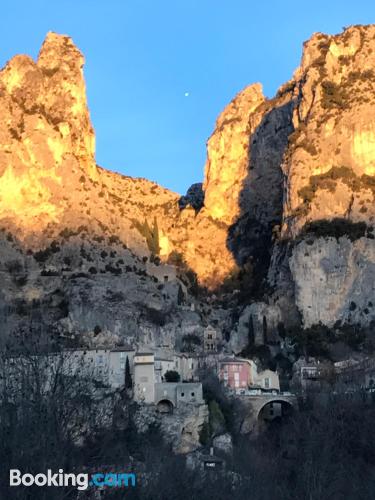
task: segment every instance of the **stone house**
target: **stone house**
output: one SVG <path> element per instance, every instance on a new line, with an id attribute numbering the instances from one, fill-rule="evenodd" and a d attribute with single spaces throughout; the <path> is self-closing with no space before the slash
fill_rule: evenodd
<path id="1" fill-rule="evenodd" d="M 101 383 L 109 386 L 110 377 L 109 376 L 110 371 L 109 364 L 109 356 L 110 348 L 102 347 L 98 347 L 96 348 L 84 348 L 68 349 L 63 351 L 64 360 L 67 370 L 73 373 L 80 373 Z"/>
<path id="2" fill-rule="evenodd" d="M 172 413 L 174 409 L 176 409 L 186 404 L 190 404 L 198 406 L 204 404 L 202 387 L 202 383 L 155 383 L 155 403 L 159 412 L 164 413 Z"/>
<path id="3" fill-rule="evenodd" d="M 129 363 L 129 367 L 132 378 L 134 374 L 134 358 L 135 352 L 133 348 L 129 346 L 121 346 L 111 349 L 110 354 L 110 385 L 115 388 L 122 387 L 125 383 L 125 378 L 126 360 L 128 357 Z"/>
<path id="4" fill-rule="evenodd" d="M 210 370 L 214 371 L 218 373 L 219 366 L 219 362 L 223 359 L 223 355 L 218 353 L 212 352 L 206 352 L 197 355 L 198 369 L 200 371 Z"/>
<path id="5" fill-rule="evenodd" d="M 155 371 L 155 381 L 156 383 L 160 383 L 165 381 L 165 373 L 168 371 L 178 371 L 175 366 L 175 362 L 173 358 L 155 356 L 155 367 L 154 365 Z"/>
<path id="6" fill-rule="evenodd" d="M 221 334 L 214 328 L 210 325 L 204 329 L 204 336 L 203 334 L 204 340 L 204 351 L 207 352 L 217 352 L 221 341 Z"/>
<path id="7" fill-rule="evenodd" d="M 155 363 L 154 357 L 154 353 L 145 352 L 143 353 L 136 353 L 134 356 L 134 398 L 137 402 L 149 404 L 154 403 L 155 397 L 155 371 L 154 367 Z"/>
<path id="8" fill-rule="evenodd" d="M 198 361 L 197 357 L 184 353 L 179 354 L 174 354 L 174 362 L 175 370 L 179 373 L 181 381 L 185 381 L 185 382 L 198 380 L 197 369 L 198 371 Z"/>
<path id="9" fill-rule="evenodd" d="M 133 371 L 133 366 L 134 350 L 129 346 L 122 346 L 111 348 L 102 346 L 95 348 L 86 348 L 68 349 L 63 351 L 64 360 L 72 373 L 79 371 L 83 372 L 89 377 L 95 379 L 104 384 L 112 388 L 118 388 L 124 386 L 125 378 L 126 358 L 129 357 L 129 363 L 131 374 Z"/>
<path id="10" fill-rule="evenodd" d="M 280 391 L 280 386 L 279 377 L 278 373 L 268 369 L 261 371 L 256 373 L 253 380 L 252 387 L 259 387 L 264 390 L 275 390 Z"/>
<path id="11" fill-rule="evenodd" d="M 229 358 L 229 357 L 219 361 L 218 374 L 219 378 L 225 386 L 234 390 L 252 388 L 259 388 L 265 390 L 280 390 L 279 375 L 275 372 L 267 369 L 267 370 L 258 371 L 258 368 L 256 364 L 253 360 L 238 358 Z"/>
<path id="12" fill-rule="evenodd" d="M 353 359 L 349 359 L 334 363 L 335 380 L 336 384 L 340 384 L 343 390 L 350 390 L 371 389 L 375 388 L 375 363 L 374 359 L 366 357 L 367 358 Z"/>
<path id="13" fill-rule="evenodd" d="M 148 261 L 146 265 L 146 270 L 148 275 L 155 277 L 160 283 L 164 283 L 176 281 L 177 277 L 176 267 L 172 265 L 168 264 L 162 264 L 157 265 L 152 263 Z"/>
<path id="14" fill-rule="evenodd" d="M 251 365 L 245 361 L 240 359 L 230 358 L 226 358 L 219 362 L 219 378 L 227 388 L 228 387 L 232 389 L 246 388 L 247 389 L 251 382 Z"/>

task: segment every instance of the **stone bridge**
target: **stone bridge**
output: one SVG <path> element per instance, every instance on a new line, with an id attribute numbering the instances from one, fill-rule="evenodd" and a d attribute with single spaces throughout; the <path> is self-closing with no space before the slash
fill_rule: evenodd
<path id="1" fill-rule="evenodd" d="M 246 433 L 256 430 L 263 421 L 271 421 L 277 417 L 282 417 L 294 411 L 298 411 L 298 403 L 297 398 L 294 394 L 288 393 L 267 393 L 255 391 L 246 391 L 243 393 L 237 395 L 244 406 L 246 414 L 241 424 L 241 432 Z"/>

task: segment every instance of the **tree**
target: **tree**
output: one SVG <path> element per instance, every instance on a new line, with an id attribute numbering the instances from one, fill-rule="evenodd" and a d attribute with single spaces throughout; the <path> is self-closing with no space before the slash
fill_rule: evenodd
<path id="1" fill-rule="evenodd" d="M 160 253 L 159 232 L 158 225 L 156 216 L 154 217 L 153 226 L 150 226 L 146 218 L 142 224 L 137 220 L 133 218 L 133 223 L 140 233 L 145 239 L 148 247 L 151 253 L 156 256 Z"/>
<path id="2" fill-rule="evenodd" d="M 179 382 L 180 378 L 180 376 L 178 372 L 174 370 L 169 370 L 165 373 L 164 378 L 166 382 Z"/>
<path id="3" fill-rule="evenodd" d="M 255 342 L 255 336 L 253 320 L 253 316 L 251 314 L 249 318 L 248 340 L 248 344 L 249 346 L 253 346 Z"/>
<path id="4" fill-rule="evenodd" d="M 49 468 L 54 469 L 61 467 L 69 469 L 86 462 L 83 446 L 88 437 L 92 436 L 97 429 L 108 427 L 112 420 L 111 416 L 112 406 L 104 392 L 99 398 L 99 393 L 94 386 L 93 374 L 84 362 L 66 353 L 27 352 L 22 353 L 1 352 L 0 357 L 0 440 L 2 444 L 0 459 L 2 466 L 0 473 L 0 498 L 26 499 L 25 491 L 22 487 L 10 493 L 4 475 L 9 468 L 18 468 L 36 474 Z M 56 499 L 67 498 L 67 491 L 63 488 L 40 495 L 31 486 L 29 498 Z"/>
<path id="5" fill-rule="evenodd" d="M 182 341 L 183 349 L 186 352 L 190 352 L 188 353 L 194 352 L 195 348 L 201 345 L 201 339 L 195 334 L 187 334 L 182 337 Z"/>
<path id="6" fill-rule="evenodd" d="M 212 436 L 218 435 L 226 431 L 226 427 L 225 422 L 225 418 L 220 408 L 219 404 L 215 400 L 211 400 L 208 405 L 209 411 L 209 426 L 210 432 Z"/>
<path id="7" fill-rule="evenodd" d="M 128 355 L 126 359 L 125 372 L 125 388 L 128 389 L 132 389 L 133 384 L 130 369 L 130 365 Z"/>
<path id="8" fill-rule="evenodd" d="M 267 320 L 266 316 L 263 316 L 262 330 L 263 332 L 263 344 L 267 344 L 268 340 L 268 331 Z"/>

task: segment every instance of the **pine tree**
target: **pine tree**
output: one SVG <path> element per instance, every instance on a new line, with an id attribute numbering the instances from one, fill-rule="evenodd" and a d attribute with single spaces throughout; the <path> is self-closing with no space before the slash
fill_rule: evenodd
<path id="1" fill-rule="evenodd" d="M 248 346 L 253 346 L 255 342 L 255 337 L 254 328 L 253 319 L 252 315 L 250 315 L 249 320 L 248 339 Z"/>
<path id="2" fill-rule="evenodd" d="M 125 388 L 127 389 L 131 389 L 133 384 L 132 383 L 132 376 L 131 376 L 129 360 L 128 355 L 126 359 L 125 372 Z"/>

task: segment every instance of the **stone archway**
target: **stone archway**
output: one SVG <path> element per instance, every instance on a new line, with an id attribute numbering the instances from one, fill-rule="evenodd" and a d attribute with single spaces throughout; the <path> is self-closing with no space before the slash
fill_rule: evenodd
<path id="1" fill-rule="evenodd" d="M 172 402 L 168 399 L 161 399 L 157 404 L 157 411 L 162 414 L 172 414 L 173 412 L 174 406 Z"/>
<path id="2" fill-rule="evenodd" d="M 271 422 L 277 419 L 279 420 L 285 417 L 290 415 L 296 409 L 293 403 L 283 398 L 276 398 L 271 400 L 267 401 L 258 409 L 257 416 L 257 421 Z"/>

